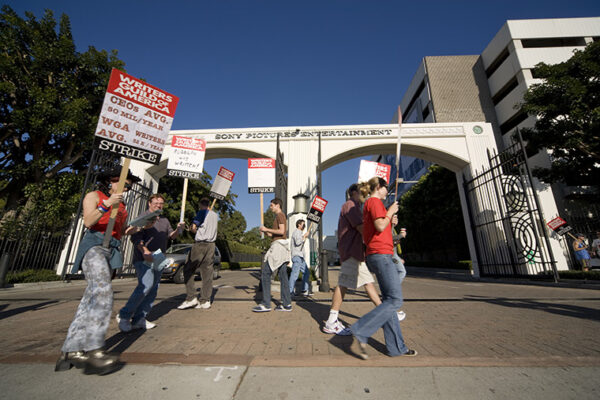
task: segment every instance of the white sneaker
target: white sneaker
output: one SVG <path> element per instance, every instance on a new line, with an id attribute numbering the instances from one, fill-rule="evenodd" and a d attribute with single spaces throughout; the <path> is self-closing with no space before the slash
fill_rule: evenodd
<path id="1" fill-rule="evenodd" d="M 197 298 L 195 298 L 189 301 L 185 301 L 178 306 L 177 309 L 182 310 L 191 308 L 197 306 L 199 303 Z"/>
<path id="2" fill-rule="evenodd" d="M 132 329 L 143 329 L 148 330 L 156 327 L 157 326 L 156 324 L 146 320 L 147 319 L 143 318 L 139 320 L 134 324 L 132 324 Z"/>
<path id="3" fill-rule="evenodd" d="M 338 320 L 337 320 L 332 324 L 330 324 L 326 322 L 322 329 L 324 333 L 333 334 L 344 336 L 348 336 L 352 334 L 351 333 L 348 328 L 347 328 Z"/>
<path id="4" fill-rule="evenodd" d="M 197 309 L 208 309 L 212 306 L 211 305 L 210 301 L 206 301 L 208 302 L 200 303 L 194 307 Z"/>
<path id="5" fill-rule="evenodd" d="M 403 321 L 406 317 L 406 316 L 405 312 L 401 310 L 397 312 L 399 321 Z"/>
<path id="6" fill-rule="evenodd" d="M 132 325 L 130 321 L 130 320 L 121 319 L 120 315 L 118 313 L 115 318 L 118 324 L 119 330 L 123 332 L 128 332 L 132 330 Z"/>

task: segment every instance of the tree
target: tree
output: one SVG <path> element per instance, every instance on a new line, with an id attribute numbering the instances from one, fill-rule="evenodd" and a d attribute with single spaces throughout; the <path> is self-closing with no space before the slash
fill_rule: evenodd
<path id="1" fill-rule="evenodd" d="M 169 220 L 173 226 L 179 222 L 183 193 L 183 186 L 184 180 L 180 178 L 164 176 L 160 181 L 159 186 L 159 191 L 165 198 L 165 207 L 163 213 Z M 212 183 L 212 176 L 204 172 L 199 180 L 188 179 L 188 187 L 184 219 L 189 225 L 199 209 L 201 199 L 209 196 Z M 218 200 L 215 204 L 213 210 L 220 214 L 221 220 L 225 216 L 236 212 L 234 208 L 237 195 L 230 192 L 223 200 Z M 193 241 L 193 237 L 189 234 L 184 234 L 180 241 L 185 242 L 189 242 Z M 244 230 L 245 228 L 245 219 L 244 221 Z"/>
<path id="2" fill-rule="evenodd" d="M 239 242 L 243 235 L 246 229 L 246 221 L 244 217 L 240 211 L 236 210 L 231 213 L 225 213 L 222 216 L 218 226 L 218 237 L 223 240 Z"/>
<path id="3" fill-rule="evenodd" d="M 402 241 L 402 254 L 415 253 L 423 255 L 432 260 L 447 261 L 458 261 L 469 257 L 466 235 L 458 192 L 455 173 L 434 164 L 425 175 L 400 199 L 398 216 L 400 227 L 407 227 L 408 237 Z"/>
<path id="4" fill-rule="evenodd" d="M 576 50 L 570 59 L 562 63 L 551 65 L 540 63 L 535 66 L 535 76 L 545 80 L 541 83 L 532 85 L 524 96 L 524 101 L 520 106 L 521 110 L 537 118 L 534 129 L 522 129 L 523 137 L 527 142 L 528 150 L 535 152 L 547 149 L 551 151 L 552 164 L 550 169 L 536 168 L 533 173 L 546 182 L 561 181 L 569 185 L 595 186 L 596 190 L 600 181 L 600 42 L 593 42 L 582 51 Z"/>
<path id="5" fill-rule="evenodd" d="M 69 18 L 63 14 L 57 27 L 52 11 L 46 10 L 43 18 L 39 20 L 31 13 L 27 12 L 24 19 L 18 16 L 10 7 L 4 5 L 0 14 L 0 183 L 0 198 L 4 198 L 6 209 L 14 210 L 23 203 L 27 193 L 43 192 L 46 182 L 60 182 L 59 176 L 86 169 L 91 151 L 95 128 L 112 68 L 123 69 L 124 63 L 117 58 L 117 51 L 99 51 L 90 46 L 86 52 L 81 53 L 76 50 L 72 36 Z"/>

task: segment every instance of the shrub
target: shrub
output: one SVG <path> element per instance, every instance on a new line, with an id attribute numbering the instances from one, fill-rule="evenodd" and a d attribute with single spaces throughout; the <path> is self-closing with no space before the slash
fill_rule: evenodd
<path id="1" fill-rule="evenodd" d="M 221 262 L 221 269 L 224 270 L 228 269 L 231 270 L 239 270 L 245 268 L 260 268 L 261 266 L 261 262 Z"/>
<path id="2" fill-rule="evenodd" d="M 12 272 L 8 273 L 6 279 L 6 283 L 26 283 L 37 282 L 56 281 L 61 280 L 61 276 L 56 274 L 55 270 L 34 270 L 31 269 L 18 272 Z"/>

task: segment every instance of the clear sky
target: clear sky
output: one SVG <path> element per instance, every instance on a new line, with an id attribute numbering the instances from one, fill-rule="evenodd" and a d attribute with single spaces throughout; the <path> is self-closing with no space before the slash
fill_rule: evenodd
<path id="1" fill-rule="evenodd" d="M 600 0 L 493 1 L 449 0 L 412 1 L 390 0 L 235 0 L 207 1 L 105 0 L 96 2 L 77 0 L 11 0 L 1 2 L 9 5 L 22 16 L 28 10 L 41 17 L 45 8 L 53 10 L 57 20 L 62 12 L 70 16 L 73 35 L 79 50 L 84 52 L 90 44 L 98 49 L 117 50 L 129 73 L 180 97 L 172 129 L 243 128 L 248 127 L 364 124 L 389 123 L 420 61 L 426 56 L 480 54 L 507 19 L 552 18 L 600 16 Z M 345 188 L 357 178 L 359 159 L 333 166 L 323 173 L 323 196 L 329 203 L 323 218 L 325 234 L 334 234 Z M 247 195 L 246 160 L 206 160 L 204 169 L 214 177 L 221 164 L 237 173 L 231 190 L 239 195 L 236 207 L 245 215 L 249 228 L 259 225 L 258 195 Z"/>

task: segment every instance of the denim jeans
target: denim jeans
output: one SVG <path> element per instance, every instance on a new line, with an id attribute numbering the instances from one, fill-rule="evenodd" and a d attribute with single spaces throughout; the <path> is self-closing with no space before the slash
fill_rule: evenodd
<path id="1" fill-rule="evenodd" d="M 131 319 L 134 324 L 144 317 L 144 320 L 150 311 L 153 302 L 156 298 L 162 272 L 154 269 L 147 265 L 142 261 L 137 261 L 134 264 L 138 281 L 138 285 L 134 290 L 126 304 L 119 312 L 119 316 L 123 319 L 127 320 Z"/>
<path id="2" fill-rule="evenodd" d="M 293 294 L 295 288 L 295 284 L 298 277 L 301 270 L 303 274 L 302 283 L 302 292 L 308 291 L 309 285 L 310 271 L 303 257 L 297 256 L 292 256 L 292 268 L 290 276 L 289 283 L 290 293 Z"/>
<path id="3" fill-rule="evenodd" d="M 401 283 L 404 279 L 406 275 L 406 270 L 404 264 L 401 260 L 400 256 L 398 255 L 396 247 L 394 247 L 394 251 L 393 258 L 395 263 L 397 262 L 396 266 L 397 266 L 398 271 L 400 279 Z"/>
<path id="4" fill-rule="evenodd" d="M 397 356 L 406 353 L 408 350 L 403 339 L 397 314 L 397 310 L 401 307 L 403 302 L 401 284 L 397 266 L 394 262 L 392 254 L 372 254 L 366 256 L 366 262 L 371 272 L 375 273 L 379 284 L 382 296 L 382 303 L 378 306 L 362 317 L 350 327 L 353 334 L 361 343 L 366 343 L 368 339 L 381 327 L 383 327 L 386 347 L 389 356 Z"/>
<path id="5" fill-rule="evenodd" d="M 262 268 L 261 275 L 262 291 L 263 295 L 262 304 L 270 309 L 271 306 L 271 279 L 273 272 L 269 266 L 268 262 L 264 262 Z M 279 273 L 281 296 L 281 301 L 284 306 L 291 306 L 291 296 L 289 286 L 289 279 L 287 275 L 287 263 L 283 263 L 278 269 Z"/>

